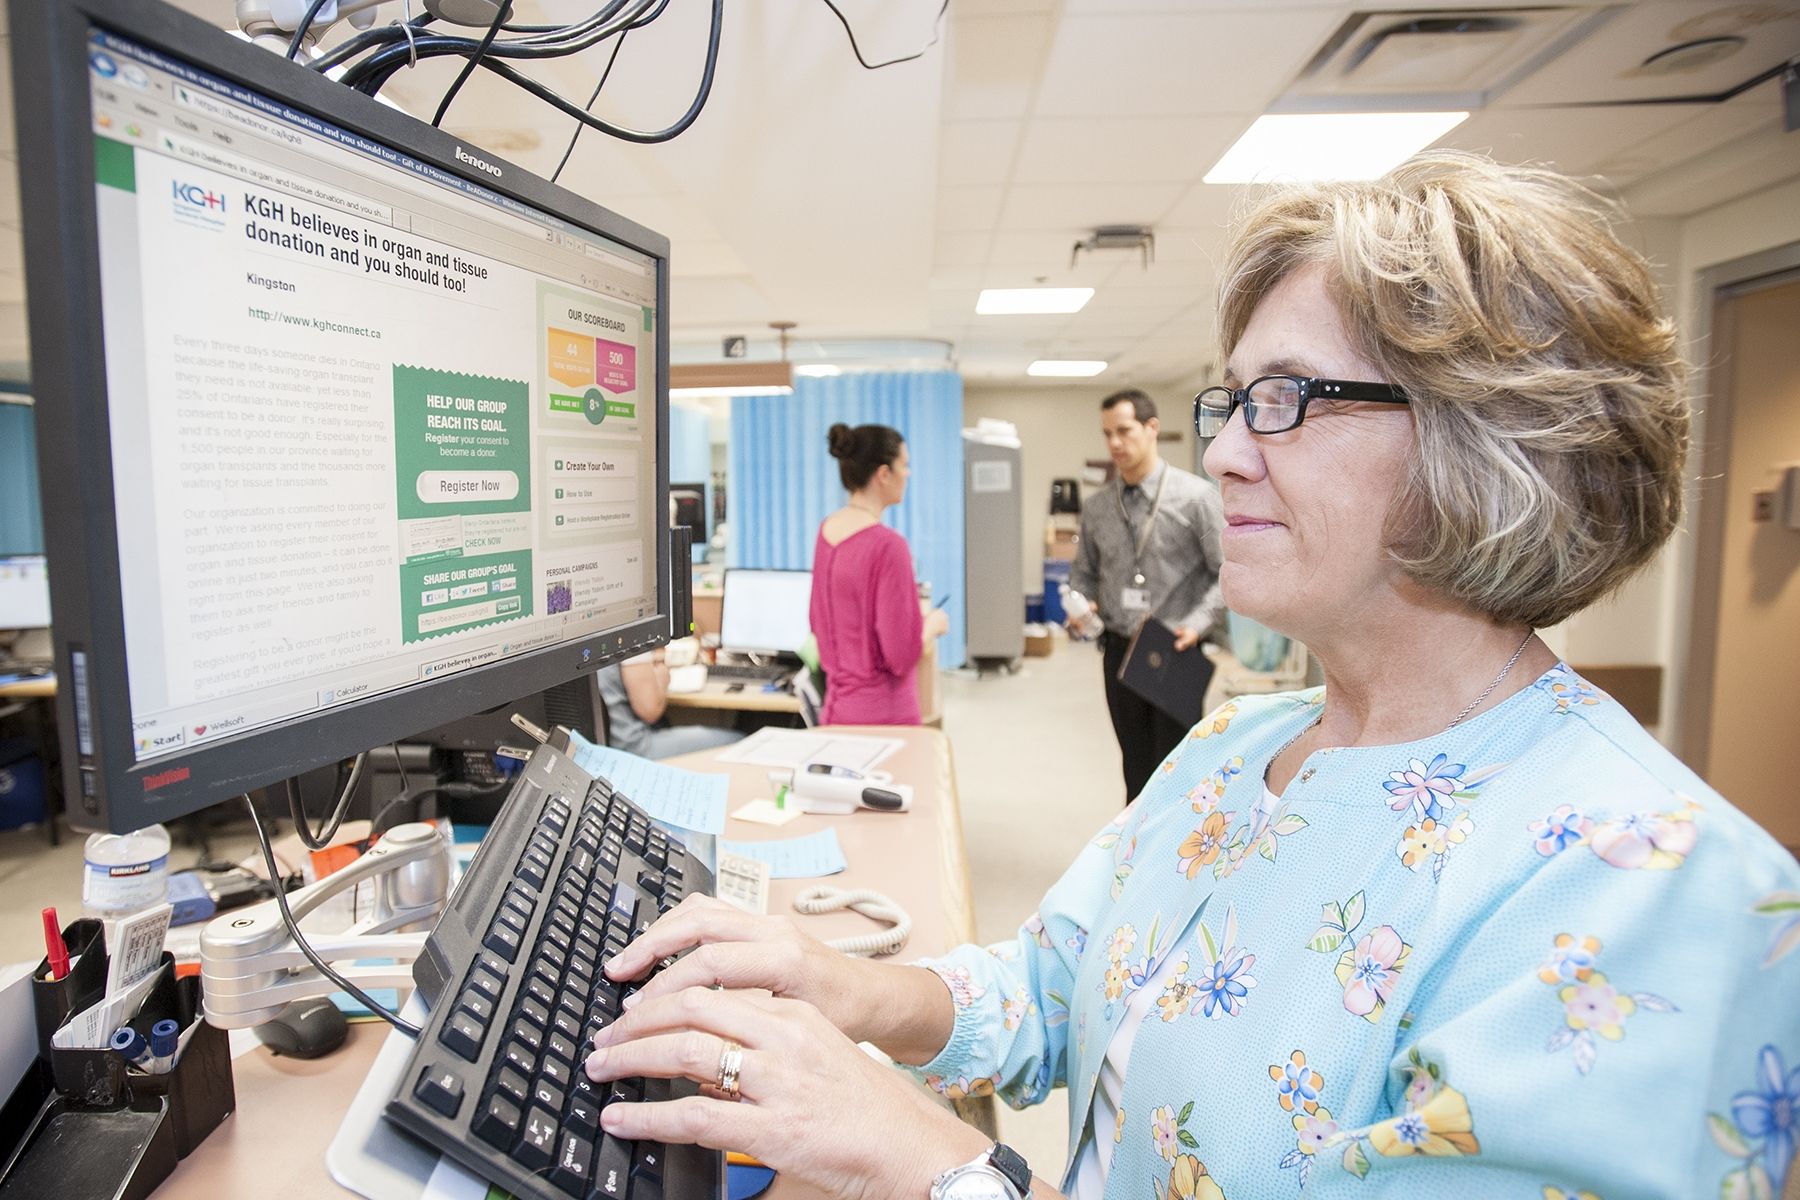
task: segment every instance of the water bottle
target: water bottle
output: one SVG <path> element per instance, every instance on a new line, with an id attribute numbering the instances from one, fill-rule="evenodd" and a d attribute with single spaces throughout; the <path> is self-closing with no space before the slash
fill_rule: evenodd
<path id="1" fill-rule="evenodd" d="M 170 836 L 160 823 L 126 834 L 94 833 L 86 840 L 82 906 L 86 915 L 103 919 L 119 917 L 163 902 L 167 897 Z"/>
<path id="2" fill-rule="evenodd" d="M 1104 630 L 1103 623 L 1088 601 L 1081 593 L 1070 588 L 1065 584 L 1063 588 L 1063 605 L 1072 632 L 1079 640 L 1090 641 L 1098 638 Z"/>

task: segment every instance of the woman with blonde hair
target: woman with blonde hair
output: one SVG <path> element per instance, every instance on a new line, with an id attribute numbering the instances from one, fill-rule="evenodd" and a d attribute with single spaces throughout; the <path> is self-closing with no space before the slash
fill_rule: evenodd
<path id="1" fill-rule="evenodd" d="M 1230 607 L 1311 647 L 1324 668 L 1324 689 L 1232 702 L 1191 730 L 1132 807 L 1087 846 L 1014 939 L 907 968 L 841 958 L 782 922 L 689 900 L 606 966 L 626 979 L 682 948 L 699 948 L 649 982 L 629 1015 L 597 1037 L 590 1075 L 731 1075 L 728 1095 L 606 1110 L 615 1134 L 734 1147 L 837 1193 L 958 1200 L 1036 1193 L 1160 1200 L 1391 1196 L 1667 1198 L 1780 1196 L 1800 1137 L 1800 959 L 1771 917 L 1800 895 L 1800 870 L 1789 855 L 1565 664 L 1534 633 L 1606 597 L 1662 547 L 1679 521 L 1688 430 L 1684 371 L 1645 262 L 1618 239 L 1598 198 L 1553 173 L 1431 153 L 1371 182 L 1316 184 L 1274 194 L 1236 232 L 1223 282 L 1224 381 L 1196 397 L 1196 423 L 1227 514 L 1221 582 Z M 869 1066 L 856 1041 L 871 1040 L 948 1096 L 993 1092 L 1020 1106 L 1069 1087 L 1070 1157 L 1030 1182 L 1011 1156 Z"/>

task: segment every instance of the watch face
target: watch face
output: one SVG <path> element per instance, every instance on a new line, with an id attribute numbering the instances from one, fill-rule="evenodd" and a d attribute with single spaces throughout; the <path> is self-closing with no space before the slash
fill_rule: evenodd
<path id="1" fill-rule="evenodd" d="M 942 1193 L 942 1200 L 1013 1200 L 1012 1190 L 998 1172 L 984 1166 L 966 1170 L 958 1174 L 948 1182 Z"/>

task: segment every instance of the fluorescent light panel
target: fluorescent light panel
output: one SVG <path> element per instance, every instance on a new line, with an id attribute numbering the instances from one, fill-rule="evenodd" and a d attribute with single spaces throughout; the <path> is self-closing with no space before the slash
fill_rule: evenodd
<path id="1" fill-rule="evenodd" d="M 841 368 L 832 364 L 809 364 L 807 365 L 798 365 L 793 368 L 793 373 L 798 376 L 813 377 L 829 377 L 841 375 Z"/>
<path id="2" fill-rule="evenodd" d="M 784 386 L 746 385 L 748 386 L 728 386 L 670 387 L 670 397 L 747 396 L 786 395 L 792 394 L 793 388 Z"/>
<path id="3" fill-rule="evenodd" d="M 1398 113 L 1263 115 L 1249 128 L 1202 179 L 1208 184 L 1373 180 L 1430 145 L 1468 118 L 1468 112 L 1414 112 Z"/>
<path id="4" fill-rule="evenodd" d="M 1082 309 L 1095 292 L 1093 288 L 1019 288 L 1015 289 L 983 289 L 979 296 L 975 312 L 981 315 L 1033 315 L 1074 313 Z"/>
<path id="5" fill-rule="evenodd" d="M 1106 361 L 1088 360 L 1036 360 L 1027 369 L 1027 375 L 1042 377 L 1062 377 L 1081 378 L 1094 376 L 1104 371 L 1108 365 Z"/>

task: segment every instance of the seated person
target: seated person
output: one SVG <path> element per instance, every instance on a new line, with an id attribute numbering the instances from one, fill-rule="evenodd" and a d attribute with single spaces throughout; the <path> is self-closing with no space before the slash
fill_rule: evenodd
<path id="1" fill-rule="evenodd" d="M 663 647 L 600 669 L 598 683 L 606 708 L 608 746 L 649 759 L 662 759 L 718 747 L 740 740 L 745 735 L 733 729 L 704 725 L 670 726 L 665 718 L 670 685 L 670 672 Z"/>

